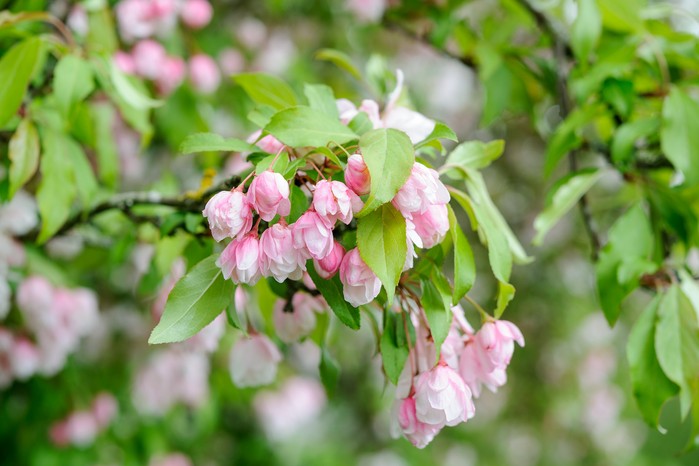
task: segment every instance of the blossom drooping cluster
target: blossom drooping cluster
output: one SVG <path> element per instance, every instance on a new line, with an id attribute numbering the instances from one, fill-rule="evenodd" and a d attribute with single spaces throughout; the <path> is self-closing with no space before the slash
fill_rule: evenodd
<path id="1" fill-rule="evenodd" d="M 75 411 L 62 420 L 53 424 L 50 429 L 49 436 L 53 444 L 60 447 L 71 445 L 81 447 L 85 447 L 92 444 L 97 436 L 109 426 L 116 415 L 118 410 L 118 405 L 116 400 L 112 394 L 103 391 L 94 398 L 89 409 Z"/>
<path id="2" fill-rule="evenodd" d="M 419 307 L 413 302 L 411 318 L 416 330 L 416 343 L 403 370 L 396 393 L 397 399 L 394 411 L 396 429 L 418 448 L 425 448 L 443 427 L 456 425 L 467 421 L 475 415 L 474 397 L 479 398 L 483 384 L 493 392 L 506 382 L 506 369 L 510 362 L 514 349 L 514 342 L 524 346 L 523 335 L 513 323 L 501 320 L 487 320 L 476 333 L 466 320 L 460 306 L 452 307 L 453 319 L 449 333 L 440 350 L 440 357 L 435 365 L 436 349 L 428 329 L 420 323 Z"/>

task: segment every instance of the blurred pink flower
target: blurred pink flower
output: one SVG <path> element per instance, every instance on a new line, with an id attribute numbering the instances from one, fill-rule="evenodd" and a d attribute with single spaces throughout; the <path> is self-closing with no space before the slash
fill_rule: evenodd
<path id="1" fill-rule="evenodd" d="M 475 410 L 471 392 L 457 372 L 452 369 L 445 364 L 440 363 L 429 371 L 421 373 L 417 378 L 415 385 L 416 418 L 421 422 L 440 427 L 446 426 L 453 426 L 466 421 L 474 416 Z"/>
<path id="2" fill-rule="evenodd" d="M 168 55 L 163 45 L 155 40 L 147 39 L 138 42 L 133 48 L 130 55 L 133 57 L 135 72 L 140 76 L 150 80 L 154 80 L 162 74 Z"/>
<path id="3" fill-rule="evenodd" d="M 198 54 L 191 57 L 189 61 L 189 77 L 193 87 L 197 91 L 204 94 L 210 94 L 217 90 L 221 82 L 221 76 L 217 65 L 213 58 L 204 54 Z"/>
<path id="4" fill-rule="evenodd" d="M 244 55 L 238 50 L 234 48 L 229 47 L 222 50 L 219 54 L 218 59 L 219 65 L 224 75 L 229 76 L 241 72 L 245 69 L 246 63 Z"/>
<path id="5" fill-rule="evenodd" d="M 423 213 L 432 205 L 439 205 L 448 203 L 450 199 L 450 195 L 443 183 L 439 180 L 439 176 L 436 171 L 425 166 L 418 162 L 414 163 L 411 173 L 406 182 L 399 190 L 393 200 L 393 204 L 406 216 L 415 212 L 419 213 Z"/>
<path id="6" fill-rule="evenodd" d="M 248 137 L 247 142 L 254 144 L 263 151 L 272 154 L 276 154 L 280 152 L 284 149 L 285 145 L 278 140 L 270 134 L 268 134 L 261 138 L 262 130 L 257 130 Z"/>
<path id="7" fill-rule="evenodd" d="M 103 429 L 109 425 L 118 412 L 118 404 L 116 399 L 110 392 L 100 392 L 95 398 L 92 403 L 92 413 L 96 421 L 99 428 Z"/>
<path id="8" fill-rule="evenodd" d="M 188 457 L 181 453 L 171 453 L 166 455 L 161 455 L 154 457 L 149 461 L 148 466 L 193 466 L 192 461 Z"/>
<path id="9" fill-rule="evenodd" d="M 169 95 L 180 86 L 184 79 L 186 74 L 186 66 L 184 60 L 179 57 L 166 57 L 159 73 L 155 80 L 155 82 L 158 92 L 162 95 Z"/>
<path id="10" fill-rule="evenodd" d="M 183 23 L 188 27 L 192 29 L 199 29 L 204 27 L 211 21 L 213 14 L 213 9 L 210 3 L 206 0 L 185 0 L 180 9 L 180 15 Z"/>
<path id="11" fill-rule="evenodd" d="M 276 332 L 279 339 L 286 343 L 293 343 L 306 336 L 315 328 L 316 323 L 315 312 L 319 312 L 323 311 L 325 307 L 323 302 L 307 293 L 301 292 L 296 292 L 293 296 L 290 302 L 279 300 L 275 303 L 273 314 L 273 320 Z"/>
<path id="12" fill-rule="evenodd" d="M 242 337 L 237 340 L 230 353 L 229 368 L 233 383 L 239 387 L 248 387 L 264 385 L 272 383 L 276 376 L 278 364 L 282 358 L 280 351 L 268 337 L 262 334 L 255 334 L 248 337 Z"/>

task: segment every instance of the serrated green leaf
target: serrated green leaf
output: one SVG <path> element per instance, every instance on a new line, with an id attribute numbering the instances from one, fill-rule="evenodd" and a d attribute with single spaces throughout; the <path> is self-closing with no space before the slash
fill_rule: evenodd
<path id="1" fill-rule="evenodd" d="M 40 150 L 38 133 L 32 122 L 28 119 L 23 119 L 18 126 L 9 143 L 8 152 L 10 161 L 9 178 L 9 197 L 12 198 L 17 191 L 33 176 L 38 167 Z"/>
<path id="2" fill-rule="evenodd" d="M 212 255 L 197 264 L 181 279 L 177 283 L 170 294 L 160 321 L 151 334 L 148 341 L 151 344 L 179 342 L 191 337 L 205 327 L 227 308 L 233 298 L 233 292 L 236 286 L 230 281 L 224 279 L 221 270 L 216 264 L 217 255 Z"/>
<path id="3" fill-rule="evenodd" d="M 354 132 L 337 120 L 331 119 L 323 113 L 305 106 L 297 106 L 282 110 L 275 114 L 265 128 L 265 131 L 271 134 L 285 144 L 291 147 L 314 147 L 325 146 L 331 143 L 340 144 L 359 138 Z"/>
<path id="4" fill-rule="evenodd" d="M 75 55 L 67 55 L 58 62 L 54 71 L 54 94 L 59 108 L 65 117 L 69 116 L 74 105 L 83 100 L 93 91 L 95 87 L 92 66 L 84 59 Z"/>
<path id="5" fill-rule="evenodd" d="M 476 275 L 476 268 L 472 250 L 468 241 L 463 232 L 459 226 L 452 208 L 448 205 L 450 227 L 450 231 L 454 248 L 454 291 L 452 300 L 452 304 L 456 305 L 466 294 L 472 287 L 475 281 Z"/>
<path id="6" fill-rule="evenodd" d="M 454 166 L 469 168 L 478 170 L 488 166 L 503 154 L 505 145 L 503 140 L 497 140 L 486 143 L 474 140 L 465 142 L 455 147 L 449 155 L 446 161 L 446 165 L 456 165 Z M 457 173 L 447 173 L 451 178 L 458 178 L 462 177 Z"/>
<path id="7" fill-rule="evenodd" d="M 323 113 L 334 120 L 339 119 L 339 116 L 336 102 L 334 94 L 331 88 L 328 86 L 320 84 L 306 84 L 304 87 L 304 93 L 309 103 L 309 106 L 313 109 Z"/>
<path id="8" fill-rule="evenodd" d="M 11 117 L 15 115 L 21 104 L 33 73 L 39 60 L 42 44 L 39 37 L 31 37 L 14 46 L 0 58 L 0 127 L 4 126 Z"/>
<path id="9" fill-rule="evenodd" d="M 242 87 L 251 99 L 257 104 L 269 106 L 277 110 L 282 110 L 297 105 L 297 100 L 295 94 L 289 85 L 282 80 L 272 75 L 264 73 L 244 73 L 233 76 L 233 80 Z"/>
<path id="10" fill-rule="evenodd" d="M 217 134 L 211 133 L 195 133 L 187 136 L 181 144 L 178 151 L 183 154 L 212 151 L 235 152 L 243 152 L 256 150 L 255 146 L 244 141 L 234 138 L 225 138 Z"/>

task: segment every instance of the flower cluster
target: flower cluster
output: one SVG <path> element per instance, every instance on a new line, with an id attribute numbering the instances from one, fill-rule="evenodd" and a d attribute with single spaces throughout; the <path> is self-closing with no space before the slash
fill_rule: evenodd
<path id="1" fill-rule="evenodd" d="M 93 443 L 98 434 L 108 427 L 117 414 L 118 406 L 116 399 L 110 393 L 102 392 L 95 397 L 88 409 L 75 411 L 62 420 L 53 424 L 50 429 L 49 436 L 53 444 L 60 447 L 71 445 L 81 447 L 85 447 Z"/>
<path id="2" fill-rule="evenodd" d="M 501 320 L 487 320 L 476 333 L 466 320 L 460 306 L 452 307 L 453 319 L 448 336 L 440 348 L 440 357 L 435 365 L 436 349 L 428 329 L 421 325 L 419 315 L 411 314 L 412 321 L 417 330 L 416 345 L 410 353 L 408 362 L 404 368 L 396 391 L 397 399 L 394 411 L 397 430 L 418 448 L 425 448 L 443 427 L 456 425 L 467 421 L 475 415 L 474 397 L 479 398 L 483 384 L 494 392 L 506 382 L 506 369 L 510 362 L 514 349 L 514 342 L 524 346 L 523 335 L 513 323 Z M 412 309 L 419 313 L 419 307 L 414 303 Z"/>

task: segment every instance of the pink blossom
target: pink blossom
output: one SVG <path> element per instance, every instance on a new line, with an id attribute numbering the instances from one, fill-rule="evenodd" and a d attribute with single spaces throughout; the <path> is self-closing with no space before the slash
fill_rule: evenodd
<path id="1" fill-rule="evenodd" d="M 294 242 L 291 229 L 285 224 L 277 223 L 263 232 L 260 238 L 260 267 L 262 275 L 267 277 L 272 276 L 280 283 L 284 281 L 288 278 L 295 280 L 301 279 L 303 273 L 306 269 L 304 255 L 294 248 Z"/>
<path id="2" fill-rule="evenodd" d="M 493 322 L 486 322 L 477 333 L 475 337 L 476 342 L 484 351 L 487 356 L 487 360 L 491 367 L 504 369 L 509 365 L 514 349 L 514 344 L 515 340 L 522 348 L 524 345 L 524 339 L 522 334 L 516 325 L 508 321 L 501 320 L 497 320 Z"/>
<path id="3" fill-rule="evenodd" d="M 242 72 L 245 68 L 245 58 L 241 52 L 234 48 L 229 47 L 222 50 L 219 54 L 218 59 L 219 65 L 224 74 L 228 76 Z"/>
<path id="4" fill-rule="evenodd" d="M 53 286 L 43 277 L 35 275 L 28 277 L 22 281 L 18 288 L 16 296 L 17 304 L 24 316 L 29 327 L 35 331 L 41 327 L 53 323 L 55 319 L 51 310 L 53 302 Z"/>
<path id="5" fill-rule="evenodd" d="M 149 39 L 138 41 L 132 50 L 132 55 L 134 62 L 135 72 L 139 75 L 150 80 L 154 80 L 159 77 L 162 72 L 165 63 L 167 59 L 167 53 L 163 45 L 156 41 Z"/>
<path id="6" fill-rule="evenodd" d="M 180 86 L 184 79 L 186 72 L 186 66 L 184 60 L 179 57 L 166 57 L 162 65 L 160 72 L 155 81 L 158 92 L 162 95 L 168 95 Z"/>
<path id="7" fill-rule="evenodd" d="M 166 455 L 153 457 L 149 462 L 147 466 L 192 466 L 193 464 L 189 458 L 185 455 L 181 453 L 171 453 Z"/>
<path id="8" fill-rule="evenodd" d="M 452 325 L 446 338 L 441 347 L 440 354 L 449 367 L 455 370 L 459 370 L 459 357 L 462 351 L 464 344 L 461 335 L 456 327 L 452 323 Z"/>
<path id="9" fill-rule="evenodd" d="M 66 421 L 60 421 L 55 423 L 50 427 L 49 432 L 49 437 L 51 441 L 55 446 L 62 447 L 67 446 L 70 442 L 68 427 Z"/>
<path id="10" fill-rule="evenodd" d="M 400 431 L 414 446 L 421 449 L 428 445 L 439 432 L 442 426 L 422 422 L 418 419 L 416 411 L 416 401 L 413 396 L 396 401 L 395 414 Z"/>
<path id="11" fill-rule="evenodd" d="M 71 443 L 77 446 L 84 447 L 93 443 L 99 431 L 99 427 L 96 420 L 90 411 L 76 411 L 69 416 L 64 422 L 68 438 Z"/>
<path id="12" fill-rule="evenodd" d="M 237 191 L 222 191 L 214 195 L 207 203 L 203 212 L 204 217 L 208 218 L 209 226 L 213 237 L 218 243 L 225 238 L 234 238 L 239 235 L 243 235 L 250 231 L 252 224 L 252 212 L 248 200 L 243 192 Z"/>
<path id="13" fill-rule="evenodd" d="M 345 254 L 345 249 L 338 241 L 334 241 L 333 247 L 330 253 L 325 257 L 321 259 L 314 259 L 314 267 L 319 276 L 327 280 L 333 277 L 339 269 Z"/>
<path id="14" fill-rule="evenodd" d="M 92 413 L 96 421 L 99 428 L 103 429 L 108 426 L 116 415 L 118 410 L 118 404 L 116 399 L 110 392 L 100 392 L 95 398 L 92 403 Z"/>
<path id="15" fill-rule="evenodd" d="M 229 368 L 233 382 L 237 387 L 245 387 L 265 385 L 273 382 L 276 376 L 277 366 L 282 358 L 278 348 L 264 334 L 255 334 L 248 337 L 242 337 L 237 340 L 230 353 Z"/>
<path id="16" fill-rule="evenodd" d="M 387 0 L 346 0 L 345 6 L 361 20 L 369 22 L 376 22 L 380 20 L 387 6 Z"/>
<path id="17" fill-rule="evenodd" d="M 70 29 L 78 35 L 83 36 L 87 36 L 89 29 L 89 24 L 87 12 L 83 6 L 78 4 L 73 6 L 70 11 L 66 20 L 66 23 Z"/>
<path id="18" fill-rule="evenodd" d="M 136 74 L 136 67 L 135 62 L 131 54 L 120 50 L 117 50 L 113 56 L 113 60 L 118 69 L 125 73 L 130 74 Z"/>
<path id="19" fill-rule="evenodd" d="M 262 134 L 262 130 L 257 130 L 248 137 L 247 142 L 254 144 L 263 151 L 271 154 L 275 154 L 280 153 L 284 148 L 286 146 L 270 134 L 268 134 L 261 138 L 260 137 Z"/>
<path id="20" fill-rule="evenodd" d="M 263 45 L 267 37 L 267 27 L 263 22 L 253 17 L 246 17 L 239 23 L 235 29 L 236 38 L 249 49 L 258 49 Z"/>
<path id="21" fill-rule="evenodd" d="M 313 258 L 316 259 L 323 259 L 332 253 L 334 245 L 333 233 L 328 221 L 313 210 L 309 210 L 302 215 L 291 227 L 294 246 L 305 259 Z"/>
<path id="22" fill-rule="evenodd" d="M 355 306 L 367 304 L 373 300 L 379 294 L 381 287 L 381 283 L 378 278 L 362 259 L 358 249 L 354 248 L 346 253 L 342 261 L 340 268 L 340 279 L 343 284 L 343 295 L 346 301 Z"/>
<path id="23" fill-rule="evenodd" d="M 346 185 L 359 196 L 370 193 L 371 183 L 371 177 L 368 169 L 361 154 L 353 154 L 348 159 L 344 175 Z"/>
<path id="24" fill-rule="evenodd" d="M 312 205 L 319 215 L 325 217 L 330 225 L 334 225 L 338 220 L 345 224 L 349 224 L 352 220 L 353 214 L 361 210 L 363 204 L 359 197 L 343 183 L 338 181 L 332 181 L 322 180 L 317 183 L 313 197 Z"/>
<path id="25" fill-rule="evenodd" d="M 445 204 L 434 204 L 428 206 L 424 212 L 415 212 L 411 215 L 416 234 L 420 237 L 424 248 L 430 248 L 440 243 L 445 237 L 449 230 L 449 223 L 448 210 Z"/>
<path id="26" fill-rule="evenodd" d="M 315 328 L 316 323 L 315 312 L 321 312 L 324 308 L 323 303 L 317 298 L 303 292 L 297 292 L 293 296 L 290 302 L 282 300 L 278 300 L 274 307 L 273 320 L 277 335 L 284 343 L 293 343 L 306 336 Z"/>
<path id="27" fill-rule="evenodd" d="M 399 190 L 393 200 L 394 205 L 405 215 L 410 214 L 415 212 L 422 213 L 426 211 L 430 205 L 441 204 L 446 204 L 450 201 L 450 196 L 444 184 L 439 180 L 439 176 L 437 172 L 415 161 L 410 175 L 403 186 Z"/>
<path id="28" fill-rule="evenodd" d="M 211 21 L 213 14 L 213 9 L 210 3 L 205 0 L 185 0 L 180 9 L 180 15 L 184 24 L 191 29 L 199 29 L 204 27 Z"/>
<path id="29" fill-rule="evenodd" d="M 191 57 L 189 61 L 189 78 L 195 90 L 206 95 L 212 93 L 219 87 L 221 80 L 220 72 L 216 63 L 210 56 L 203 54 L 198 54 Z"/>
<path id="30" fill-rule="evenodd" d="M 428 372 L 421 373 L 417 378 L 415 389 L 416 417 L 421 422 L 441 427 L 445 425 L 453 426 L 466 421 L 474 416 L 475 412 L 471 392 L 457 372 L 446 365 L 440 363 Z"/>
<path id="31" fill-rule="evenodd" d="M 270 171 L 264 171 L 253 179 L 248 191 L 248 199 L 263 220 L 270 222 L 277 214 L 283 217 L 289 215 L 290 209 L 290 205 L 289 196 L 290 192 L 288 183 L 281 174 Z"/>
<path id="32" fill-rule="evenodd" d="M 151 308 L 151 314 L 154 321 L 159 321 L 163 314 L 169 295 L 178 281 L 186 274 L 186 264 L 183 258 L 177 258 L 171 265 L 169 274 L 163 282 L 155 300 Z"/>
<path id="33" fill-rule="evenodd" d="M 15 337 L 10 354 L 10 360 L 14 376 L 19 380 L 25 380 L 32 376 L 38 370 L 40 362 L 41 355 L 39 350 L 31 341 L 24 337 Z"/>
<path id="34" fill-rule="evenodd" d="M 493 367 L 483 349 L 483 348 L 471 339 L 465 344 L 459 355 L 459 372 L 462 378 L 472 392 L 474 397 L 479 398 L 483 385 L 493 392 L 496 392 L 498 387 L 503 386 L 507 380 L 504 368 Z"/>
<path id="35" fill-rule="evenodd" d="M 22 243 L 7 235 L 0 232 L 0 264 L 4 264 L 5 267 L 9 266 L 12 267 L 19 267 L 23 266 L 26 260 L 26 253 Z"/>
<path id="36" fill-rule="evenodd" d="M 115 10 L 119 26 L 121 36 L 127 41 L 144 38 L 157 34 L 161 34 L 167 32 L 174 26 L 176 19 L 176 5 L 175 0 L 123 0 L 116 5 Z"/>
<path id="37" fill-rule="evenodd" d="M 243 283 L 254 285 L 261 278 L 261 273 L 259 265 L 260 255 L 260 247 L 258 239 L 252 235 L 248 235 L 234 239 L 223 251 L 215 263 L 221 268 L 224 278 L 230 278 L 235 284 Z"/>
<path id="38" fill-rule="evenodd" d="M 23 235 L 29 232 L 38 225 L 38 210 L 36 202 L 33 196 L 20 189 L 10 201 L 0 206 L 0 231 L 12 236 L 16 236 Z"/>

